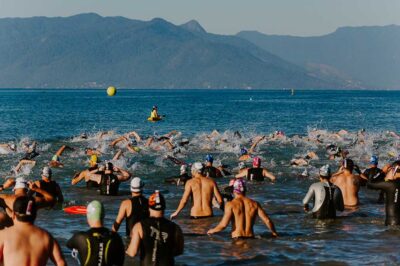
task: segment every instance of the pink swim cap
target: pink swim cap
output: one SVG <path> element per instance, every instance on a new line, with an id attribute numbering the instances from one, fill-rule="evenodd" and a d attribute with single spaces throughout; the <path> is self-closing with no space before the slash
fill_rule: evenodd
<path id="1" fill-rule="evenodd" d="M 246 192 L 246 190 L 245 181 L 243 179 L 239 178 L 240 179 L 235 179 L 233 185 L 233 190 L 235 193 L 242 194 Z"/>
<path id="2" fill-rule="evenodd" d="M 261 163 L 261 159 L 259 157 L 255 157 L 254 159 L 253 157 L 253 167 L 260 167 Z"/>

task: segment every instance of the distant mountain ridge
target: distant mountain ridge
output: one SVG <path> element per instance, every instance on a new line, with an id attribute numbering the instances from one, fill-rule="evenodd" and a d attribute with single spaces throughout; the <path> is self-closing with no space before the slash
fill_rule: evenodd
<path id="1" fill-rule="evenodd" d="M 119 87 L 140 88 L 279 88 L 287 87 L 304 88 L 339 88 L 348 87 L 349 83 L 341 79 L 328 75 L 323 76 L 306 70 L 302 67 L 289 62 L 260 48 L 248 41 L 238 37 L 212 34 L 207 33 L 198 22 L 194 21 L 178 26 L 158 18 L 148 21 L 133 20 L 122 17 L 102 17 L 96 14 L 90 13 L 67 17 L 48 18 L 44 17 L 0 19 L 0 87 L 6 88 L 43 87 L 61 88 L 68 87 L 103 87 L 112 84 Z"/>
<path id="2" fill-rule="evenodd" d="M 274 54 L 288 61 L 303 67 L 311 72 L 316 73 L 318 77 L 323 78 L 325 74 L 330 76 L 326 78 L 336 77 L 347 81 L 355 86 L 375 88 L 400 89 L 400 26 L 393 25 L 385 26 L 343 27 L 330 34 L 321 36 L 311 37 L 298 37 L 290 36 L 268 35 L 252 31 L 243 31 L 236 35 L 253 43 L 261 48 Z"/>

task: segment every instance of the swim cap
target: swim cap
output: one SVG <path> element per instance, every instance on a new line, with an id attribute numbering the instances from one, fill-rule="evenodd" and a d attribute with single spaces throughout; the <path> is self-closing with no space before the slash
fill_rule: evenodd
<path id="1" fill-rule="evenodd" d="M 207 163 L 208 162 L 213 163 L 213 156 L 209 154 L 207 154 L 205 159 Z"/>
<path id="2" fill-rule="evenodd" d="M 240 170 L 246 168 L 246 164 L 243 162 L 239 162 L 239 164 L 238 165 Z"/>
<path id="3" fill-rule="evenodd" d="M 135 177 L 131 180 L 130 187 L 131 192 L 133 192 L 137 193 L 141 192 L 143 187 L 144 187 L 144 184 L 139 177 Z"/>
<path id="4" fill-rule="evenodd" d="M 246 190 L 245 181 L 243 179 L 239 178 L 237 179 L 235 179 L 233 183 L 233 191 L 238 194 L 242 194 L 246 192 Z"/>
<path id="5" fill-rule="evenodd" d="M 113 167 L 114 167 L 112 163 L 111 162 L 107 162 L 105 165 L 105 170 L 112 171 L 113 171 Z"/>
<path id="6" fill-rule="evenodd" d="M 136 144 L 138 144 L 136 139 L 131 139 L 130 142 L 131 145 L 136 146 L 138 145 Z"/>
<path id="7" fill-rule="evenodd" d="M 183 165 L 181 165 L 180 170 L 180 174 L 182 175 L 187 173 L 187 165 L 185 164 Z"/>
<path id="8" fill-rule="evenodd" d="M 370 160 L 370 164 L 373 165 L 378 165 L 378 157 L 374 155 L 372 156 L 371 156 Z"/>
<path id="9" fill-rule="evenodd" d="M 153 106 L 153 109 L 157 109 L 157 106 Z"/>
<path id="10" fill-rule="evenodd" d="M 255 157 L 254 159 L 253 157 L 253 167 L 256 167 L 257 168 L 261 166 L 261 159 L 259 157 Z"/>
<path id="11" fill-rule="evenodd" d="M 17 217 L 17 220 L 24 222 L 32 222 L 35 220 L 37 211 L 36 204 L 34 198 L 26 196 L 21 196 L 16 199 L 13 204 L 13 210 Z"/>
<path id="12" fill-rule="evenodd" d="M 248 154 L 248 152 L 246 148 L 241 148 L 240 153 L 240 155 L 244 155 Z"/>
<path id="13" fill-rule="evenodd" d="M 46 168 L 45 166 L 42 170 L 42 174 L 40 175 L 47 177 L 47 178 L 51 178 L 52 176 L 52 172 L 50 168 L 46 166 Z"/>
<path id="14" fill-rule="evenodd" d="M 354 162 L 350 159 L 347 159 L 347 158 L 343 160 L 342 164 L 345 169 L 349 170 L 353 170 L 354 166 Z"/>
<path id="15" fill-rule="evenodd" d="M 15 184 L 15 185 L 13 189 L 13 190 L 20 189 L 27 189 L 27 180 L 26 182 L 25 178 L 21 177 L 17 178 L 16 177 Z"/>
<path id="16" fill-rule="evenodd" d="M 86 216 L 87 214 L 87 219 L 91 221 L 103 221 L 105 215 L 104 208 L 103 204 L 100 202 L 96 200 L 94 200 L 87 205 L 87 209 Z"/>
<path id="17" fill-rule="evenodd" d="M 97 155 L 93 154 L 92 156 L 91 154 L 90 161 L 93 163 L 98 163 L 99 162 L 98 157 Z"/>
<path id="18" fill-rule="evenodd" d="M 192 172 L 201 173 L 203 169 L 203 164 L 199 162 L 197 162 L 193 164 L 191 168 L 191 170 Z"/>
<path id="19" fill-rule="evenodd" d="M 327 165 L 322 166 L 319 171 L 319 175 L 322 177 L 330 178 L 331 176 L 331 170 L 330 165 L 327 164 Z"/>
<path id="20" fill-rule="evenodd" d="M 60 162 L 60 159 L 58 155 L 54 155 L 51 160 L 53 161 Z"/>
<path id="21" fill-rule="evenodd" d="M 157 189 L 149 198 L 148 204 L 150 209 L 158 211 L 162 211 L 165 210 L 166 206 L 165 198 L 163 196 Z"/>

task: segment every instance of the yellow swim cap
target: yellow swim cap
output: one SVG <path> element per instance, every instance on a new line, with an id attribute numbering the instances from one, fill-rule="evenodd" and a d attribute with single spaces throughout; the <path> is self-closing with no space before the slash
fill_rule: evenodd
<path id="1" fill-rule="evenodd" d="M 90 158 L 90 161 L 94 163 L 98 163 L 98 159 L 97 155 L 93 154 Z"/>

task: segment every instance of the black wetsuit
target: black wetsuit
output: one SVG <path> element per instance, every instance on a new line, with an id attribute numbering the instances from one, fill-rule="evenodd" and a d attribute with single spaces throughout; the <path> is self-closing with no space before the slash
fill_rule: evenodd
<path id="1" fill-rule="evenodd" d="M 374 183 L 384 181 L 385 177 L 385 175 L 381 169 L 376 167 L 372 167 L 374 168 L 369 168 L 364 171 L 363 174 L 368 178 L 368 182 Z M 384 195 L 383 191 L 380 191 L 379 197 L 378 199 L 378 203 L 383 203 L 384 201 Z M 365 180 L 362 185 L 366 186 L 366 184 Z"/>
<path id="2" fill-rule="evenodd" d="M 59 196 L 61 192 L 60 186 L 55 181 L 51 180 L 49 182 L 43 181 L 45 180 L 41 180 L 39 181 L 40 185 L 40 188 L 45 191 L 47 192 L 55 198 L 57 202 L 60 202 L 60 198 Z M 36 196 L 41 197 L 43 197 L 43 195 L 39 193 L 36 193 Z"/>
<path id="3" fill-rule="evenodd" d="M 205 166 L 203 170 L 203 175 L 211 178 L 217 178 L 222 177 L 221 172 L 216 168 L 212 166 Z"/>
<path id="4" fill-rule="evenodd" d="M 129 238 L 131 230 L 136 223 L 144 219 L 149 217 L 148 202 L 148 201 L 144 196 L 140 195 L 141 196 L 136 196 L 131 198 L 131 215 L 126 218 L 126 234 Z"/>
<path id="5" fill-rule="evenodd" d="M 24 157 L 19 160 L 32 160 L 36 157 L 39 156 L 39 153 L 35 152 L 37 151 L 33 151 L 31 152 L 27 152 L 24 156 Z"/>
<path id="6" fill-rule="evenodd" d="M 120 182 L 117 176 L 113 174 L 105 174 L 103 173 L 101 177 L 100 188 L 100 193 L 101 195 L 114 196 L 118 195 L 119 188 Z"/>
<path id="7" fill-rule="evenodd" d="M 125 254 L 125 248 L 122 240 L 118 233 L 112 232 L 106 228 L 92 228 L 88 231 L 75 233 L 72 238 L 68 240 L 67 245 L 68 249 L 74 249 L 78 251 L 78 258 L 81 265 L 94 266 L 106 266 L 123 265 Z"/>
<path id="8" fill-rule="evenodd" d="M 165 266 L 174 265 L 174 257 L 180 255 L 182 251 L 178 250 L 179 242 L 183 241 L 183 237 L 181 229 L 174 223 L 164 218 L 158 218 L 150 217 L 141 221 L 143 232 L 143 238 L 141 242 L 140 249 L 141 250 L 140 255 L 141 265 L 150 265 Z"/>
<path id="9" fill-rule="evenodd" d="M 263 172 L 263 168 L 250 168 L 248 169 L 247 178 L 248 180 L 261 181 L 265 180 L 264 179 Z"/>
<path id="10" fill-rule="evenodd" d="M 385 225 L 400 225 L 400 200 L 399 196 L 400 190 L 400 179 L 395 179 L 397 180 L 383 181 L 374 183 L 370 182 L 367 184 L 367 188 L 378 189 L 382 190 L 385 194 L 385 198 L 386 198 L 385 202 L 386 216 Z"/>

